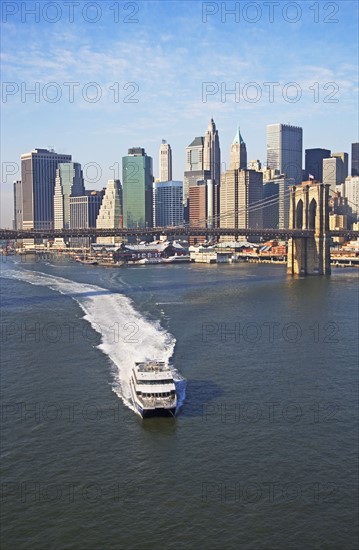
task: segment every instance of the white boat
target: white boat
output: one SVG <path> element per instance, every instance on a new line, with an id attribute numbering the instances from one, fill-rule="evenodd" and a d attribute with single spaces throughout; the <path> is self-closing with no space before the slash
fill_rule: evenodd
<path id="1" fill-rule="evenodd" d="M 158 264 L 163 263 L 163 259 L 161 258 L 144 258 L 137 261 L 137 263 L 141 265 L 154 264 Z"/>
<path id="2" fill-rule="evenodd" d="M 169 257 L 164 259 L 163 262 L 166 263 L 180 263 L 191 262 L 191 257 L 188 255 L 177 255 L 173 256 L 169 256 Z"/>
<path id="3" fill-rule="evenodd" d="M 155 361 L 148 361 L 144 362 L 136 362 L 133 368 L 130 383 L 132 399 L 134 405 L 143 418 L 158 416 L 175 416 L 177 401 L 176 390 L 171 370 L 165 362 Z"/>

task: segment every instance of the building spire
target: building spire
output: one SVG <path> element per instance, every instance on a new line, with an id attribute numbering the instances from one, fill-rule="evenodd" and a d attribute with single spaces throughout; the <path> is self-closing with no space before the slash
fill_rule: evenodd
<path id="1" fill-rule="evenodd" d="M 236 144 L 243 144 L 244 142 L 244 141 L 241 135 L 240 130 L 240 126 L 238 125 L 236 134 L 232 143 L 233 145 Z"/>

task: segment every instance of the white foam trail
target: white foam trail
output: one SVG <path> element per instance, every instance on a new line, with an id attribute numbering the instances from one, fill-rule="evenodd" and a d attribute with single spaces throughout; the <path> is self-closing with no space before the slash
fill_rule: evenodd
<path id="1" fill-rule="evenodd" d="M 113 390 L 123 401 L 127 406 L 134 410 L 131 400 L 129 383 L 132 369 L 135 361 L 143 361 L 153 359 L 169 362 L 175 348 L 175 338 L 161 327 L 159 323 L 148 320 L 135 310 L 131 300 L 127 297 L 95 285 L 79 283 L 60 277 L 27 270 L 22 271 L 6 271 L 2 276 L 23 281 L 35 285 L 45 286 L 73 298 L 80 306 L 85 314 L 84 318 L 90 323 L 94 330 L 101 334 L 101 342 L 98 347 L 110 358 L 116 370 Z M 171 365 L 178 395 L 178 409 L 182 404 L 185 398 L 185 381 L 173 366 Z"/>

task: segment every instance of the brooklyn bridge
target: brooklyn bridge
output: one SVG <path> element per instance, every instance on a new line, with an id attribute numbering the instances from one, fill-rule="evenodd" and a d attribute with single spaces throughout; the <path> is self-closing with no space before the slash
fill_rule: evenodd
<path id="1" fill-rule="evenodd" d="M 7 241 L 25 239 L 50 239 L 61 238 L 66 240 L 70 238 L 93 237 L 129 237 L 144 238 L 148 237 L 157 238 L 164 234 L 168 237 L 189 237 L 204 236 L 216 239 L 227 236 L 236 239 L 240 237 L 259 237 L 263 239 L 284 239 L 288 241 L 287 269 L 288 274 L 317 275 L 323 275 L 330 274 L 330 249 L 331 237 L 343 237 L 347 240 L 359 239 L 359 231 L 347 229 L 329 230 L 329 186 L 324 184 L 295 186 L 290 187 L 289 229 L 273 229 L 218 227 L 201 227 L 188 225 L 165 227 L 99 229 L 94 228 L 78 229 L 41 229 L 19 230 L 0 229 L 0 240 Z"/>

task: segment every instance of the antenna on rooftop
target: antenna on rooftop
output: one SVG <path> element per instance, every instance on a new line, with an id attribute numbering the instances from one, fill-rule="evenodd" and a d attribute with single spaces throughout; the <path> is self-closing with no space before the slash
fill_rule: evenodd
<path id="1" fill-rule="evenodd" d="M 49 151 L 53 153 L 55 152 L 54 146 L 53 145 L 49 145 L 48 148 Z"/>

